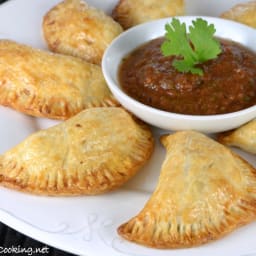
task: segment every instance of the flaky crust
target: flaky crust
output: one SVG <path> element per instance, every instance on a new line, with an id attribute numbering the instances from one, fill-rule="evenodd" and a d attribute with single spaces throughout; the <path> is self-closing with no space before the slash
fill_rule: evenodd
<path id="1" fill-rule="evenodd" d="M 240 148 L 246 151 L 251 153 L 256 154 L 256 119 L 253 120 L 240 127 L 235 130 L 223 133 L 218 135 L 218 141 L 226 145 L 233 146 Z"/>
<path id="2" fill-rule="evenodd" d="M 111 106 L 117 106 L 118 104 L 109 90 L 104 78 L 100 67 L 73 57 L 50 53 L 8 40 L 0 40 L 0 104 L 6 106 L 13 108 L 18 111 L 34 116 L 51 118 L 56 119 L 66 119 L 74 115 L 84 109 L 92 107 Z"/>
<path id="3" fill-rule="evenodd" d="M 184 15 L 184 0 L 157 0 L 159 1 L 151 0 L 146 1 L 142 0 L 120 0 L 117 4 L 113 10 L 112 15 L 115 20 L 121 24 L 124 29 L 127 29 L 133 26 L 149 21 L 161 18 Z"/>
<path id="4" fill-rule="evenodd" d="M 106 192 L 120 186 L 134 175 L 150 157 L 153 149 L 153 136 L 148 126 L 135 119 L 122 108 L 113 108 L 96 108 L 85 110 L 68 120 L 51 128 L 34 133 L 17 146 L 10 150 L 0 157 L 0 184 L 12 188 L 41 195 L 66 195 L 97 194 Z"/>
<path id="5" fill-rule="evenodd" d="M 222 16 L 220 17 L 236 21 L 247 25 L 252 27 L 256 28 L 256 1 L 252 1 L 248 2 L 242 3 L 236 5 L 229 10 L 228 10 L 220 15 Z"/>
<path id="6" fill-rule="evenodd" d="M 172 135 L 162 137 L 162 142 L 167 150 L 167 155 L 163 163 L 157 187 L 141 212 L 126 223 L 119 227 L 118 233 L 126 239 L 148 246 L 158 248 L 178 248 L 196 246 L 219 238 L 256 218 L 256 170 L 244 160 L 224 146 L 203 135 L 196 132 L 188 131 L 178 132 Z"/>
<path id="7" fill-rule="evenodd" d="M 86 2 L 78 0 L 65 0 L 58 4 L 46 13 L 43 19 L 43 34 L 50 50 L 60 53 L 79 57 L 89 62 L 96 64 L 100 64 L 104 51 L 114 38 L 122 32 L 122 27 L 109 16 L 102 11 L 88 5 Z"/>

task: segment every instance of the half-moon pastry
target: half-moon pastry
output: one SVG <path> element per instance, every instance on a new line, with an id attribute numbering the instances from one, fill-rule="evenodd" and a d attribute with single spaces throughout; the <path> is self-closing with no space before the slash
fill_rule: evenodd
<path id="1" fill-rule="evenodd" d="M 220 15 L 222 16 L 220 17 L 236 21 L 247 25 L 252 27 L 256 28 L 256 1 L 248 1 L 250 2 L 241 3 L 236 5 L 230 9 Z"/>
<path id="2" fill-rule="evenodd" d="M 56 119 L 66 119 L 74 115 L 84 109 L 92 107 L 113 106 L 119 105 L 109 90 L 103 76 L 101 68 L 99 66 L 86 62 L 74 57 L 51 53 L 11 41 L 7 40 L 0 40 L 0 104 L 6 106 L 10 107 L 18 111 L 34 116 L 51 118 Z"/>
<path id="3" fill-rule="evenodd" d="M 43 20 L 43 34 L 50 50 L 60 53 L 79 57 L 89 62 L 96 64 L 100 64 L 104 51 L 113 39 L 122 32 L 122 27 L 109 16 L 102 11 L 88 5 L 86 2 L 78 0 L 65 0 L 58 4 L 46 13 Z"/>
<path id="4" fill-rule="evenodd" d="M 112 13 L 112 17 L 121 24 L 124 29 L 127 29 L 133 26 L 149 21 L 157 19 L 162 18 L 173 16 L 179 16 L 184 14 L 184 0 L 157 0 L 159 1 L 151 0 L 146 1 L 142 0 L 119 0 Z"/>
<path id="5" fill-rule="evenodd" d="M 226 145 L 233 146 L 240 148 L 246 151 L 251 153 L 256 154 L 256 119 L 253 120 L 240 127 L 235 130 L 223 133 L 218 136 L 218 141 Z"/>
<path id="6" fill-rule="evenodd" d="M 41 195 L 68 195 L 97 194 L 106 192 L 120 186 L 135 174 L 149 158 L 153 149 L 153 138 L 150 129 L 143 123 L 135 119 L 122 108 L 113 108 L 94 108 L 85 110 L 70 119 L 50 128 L 36 132 L 30 136 L 18 145 L 8 151 L 0 157 L 0 184 L 4 186 Z"/>
<path id="7" fill-rule="evenodd" d="M 167 149 L 167 154 L 163 163 L 157 187 L 144 207 L 138 215 L 119 227 L 118 232 L 121 236 L 128 240 L 151 247 L 160 248 L 178 248 L 196 246 L 222 237 L 238 227 L 256 219 L 256 170 L 244 160 L 224 146 L 200 133 L 189 131 L 185 131 L 162 137 L 161 141 Z"/>

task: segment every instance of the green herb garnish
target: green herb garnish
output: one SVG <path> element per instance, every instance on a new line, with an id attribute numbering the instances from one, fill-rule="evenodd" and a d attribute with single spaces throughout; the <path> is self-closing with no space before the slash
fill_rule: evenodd
<path id="1" fill-rule="evenodd" d="M 192 74 L 196 74 L 203 75 L 203 70 L 195 65 L 205 62 L 208 60 L 215 59 L 221 51 L 220 42 L 214 38 L 214 34 L 216 30 L 213 24 L 208 25 L 207 21 L 202 19 L 203 18 L 198 18 L 192 22 L 193 26 L 189 26 L 189 33 L 187 33 L 185 23 L 181 23 L 177 18 L 173 18 L 170 24 L 166 24 L 165 27 L 166 31 L 165 38 L 166 39 L 161 46 L 161 50 L 164 56 L 170 56 L 174 55 L 182 59 L 179 60 L 174 60 L 173 65 L 178 71 L 183 72 L 191 72 Z"/>

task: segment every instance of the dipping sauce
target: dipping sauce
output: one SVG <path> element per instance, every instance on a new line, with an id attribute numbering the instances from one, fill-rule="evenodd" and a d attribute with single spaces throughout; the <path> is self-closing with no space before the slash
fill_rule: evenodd
<path id="1" fill-rule="evenodd" d="M 160 48 L 165 38 L 161 37 L 153 40 L 141 46 L 125 57 L 119 68 L 119 78 L 121 86 L 126 93 L 135 99 L 147 105 L 170 112 L 195 115 L 206 115 L 221 114 L 233 112 L 252 106 L 256 104 L 256 54 L 240 45 L 231 41 L 219 39 L 221 43 L 222 52 L 216 59 L 208 61 L 197 66 L 202 68 L 204 73 L 202 76 L 189 73 L 182 73 L 178 71 L 172 66 L 172 62 L 176 57 L 164 57 Z"/>

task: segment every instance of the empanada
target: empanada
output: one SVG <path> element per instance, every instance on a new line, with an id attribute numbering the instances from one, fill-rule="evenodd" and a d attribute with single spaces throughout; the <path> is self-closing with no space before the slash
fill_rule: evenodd
<path id="1" fill-rule="evenodd" d="M 251 153 L 256 154 L 256 119 L 253 120 L 240 127 L 235 130 L 223 133 L 218 136 L 218 141 L 226 145 L 238 147 L 242 149 Z"/>
<path id="2" fill-rule="evenodd" d="M 162 167 L 157 187 L 142 211 L 126 223 L 120 226 L 118 230 L 119 234 L 126 239 L 151 247 L 162 248 L 176 248 L 196 246 L 219 238 L 232 231 L 238 227 L 256 219 L 256 170 L 244 160 L 224 146 L 200 133 L 189 131 L 182 131 L 168 136 L 164 136 L 161 140 L 167 150 L 167 154 Z"/>
<path id="3" fill-rule="evenodd" d="M 109 90 L 103 76 L 101 68 L 97 65 L 91 64 L 74 57 L 51 53 L 11 41 L 7 40 L 0 40 L 0 104 L 6 106 L 33 116 L 44 117 L 56 119 L 66 119 L 74 115 L 84 109 L 92 107 L 111 106 L 115 106 L 119 105 Z"/>
<path id="4" fill-rule="evenodd" d="M 65 0 L 58 4 L 46 13 L 43 20 L 43 34 L 50 50 L 60 53 L 79 57 L 89 62 L 96 64 L 100 64 L 104 51 L 114 38 L 122 32 L 122 27 L 109 16 L 102 11 L 88 5 L 86 2 L 78 0 Z"/>
<path id="5" fill-rule="evenodd" d="M 112 12 L 112 16 L 115 20 L 121 24 L 124 29 L 127 29 L 138 24 L 157 19 L 166 17 L 183 15 L 185 11 L 184 4 L 184 0 L 157 0 L 159 1 L 151 0 L 146 1 L 142 0 L 120 0 Z"/>
<path id="6" fill-rule="evenodd" d="M 221 17 L 224 18 L 236 21 L 242 23 L 243 23 L 249 26 L 256 28 L 256 1 L 251 1 L 249 2 L 241 3 L 236 5 L 232 8 L 221 14 Z"/>
<path id="7" fill-rule="evenodd" d="M 114 108 L 94 108 L 85 110 L 70 119 L 50 128 L 36 132 L 12 149 L 8 151 L 0 157 L 0 183 L 4 186 L 38 194 L 53 195 L 64 195 L 97 194 L 108 191 L 120 186 L 135 174 L 140 168 L 149 158 L 153 149 L 153 139 L 152 134 L 148 126 L 135 119 L 122 108 Z"/>

